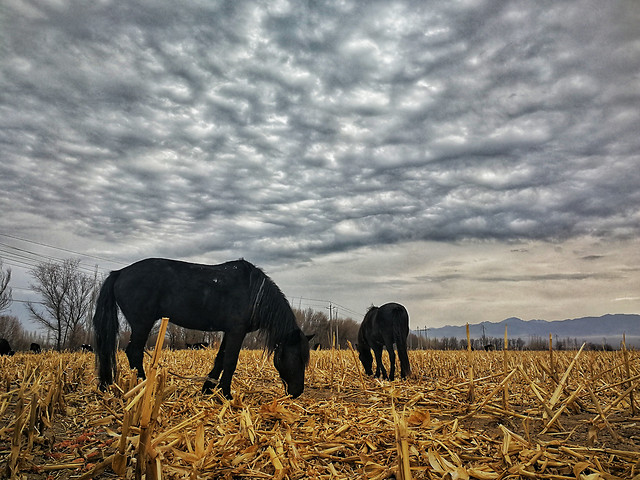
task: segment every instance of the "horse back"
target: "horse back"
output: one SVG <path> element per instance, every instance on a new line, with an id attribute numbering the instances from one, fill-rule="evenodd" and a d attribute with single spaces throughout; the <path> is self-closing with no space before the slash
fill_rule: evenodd
<path id="1" fill-rule="evenodd" d="M 228 330 L 233 323 L 249 315 L 249 279 L 253 265 L 243 260 L 233 261 L 218 265 L 206 265 L 159 258 L 142 260 L 120 270 L 114 289 L 116 300 L 125 317 L 129 323 L 142 321 L 153 322 L 161 317 L 169 317 L 172 323 L 188 328 L 204 330 Z"/>
<path id="2" fill-rule="evenodd" d="M 391 302 L 378 307 L 371 308 L 366 314 L 361 326 L 361 330 L 364 337 L 369 340 L 368 344 L 378 343 L 383 344 L 393 343 L 404 344 L 408 335 L 409 329 L 409 319 L 407 309 L 402 305 L 397 303 Z"/>
<path id="3" fill-rule="evenodd" d="M 392 302 L 382 306 L 381 310 L 384 306 L 384 313 L 387 318 L 390 325 L 392 326 L 394 342 L 399 345 L 406 344 L 406 340 L 409 332 L 409 317 L 406 309 L 402 304 Z"/>

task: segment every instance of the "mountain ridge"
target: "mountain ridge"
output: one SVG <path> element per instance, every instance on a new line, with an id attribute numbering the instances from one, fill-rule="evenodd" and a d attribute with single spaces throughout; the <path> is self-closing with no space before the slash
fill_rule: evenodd
<path id="1" fill-rule="evenodd" d="M 627 345 L 640 345 L 640 314 L 606 314 L 598 317 L 592 316 L 550 321 L 537 319 L 523 320 L 517 317 L 510 317 L 498 322 L 482 322 L 474 324 L 469 324 L 470 336 L 474 338 L 486 337 L 503 338 L 506 324 L 508 337 L 512 339 L 517 338 L 528 341 L 533 337 L 547 338 L 550 334 L 561 339 L 569 338 L 598 343 L 608 343 L 617 345 L 625 333 Z M 416 335 L 439 339 L 450 337 L 461 339 L 466 339 L 466 326 L 447 325 L 442 327 L 436 327 L 411 331 Z"/>

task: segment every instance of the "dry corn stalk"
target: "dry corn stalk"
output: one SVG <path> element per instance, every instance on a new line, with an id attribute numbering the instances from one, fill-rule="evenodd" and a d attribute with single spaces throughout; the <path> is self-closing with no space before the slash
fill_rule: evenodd
<path id="1" fill-rule="evenodd" d="M 508 367 L 508 357 L 507 359 L 508 344 L 507 325 L 505 325 L 504 337 L 503 358 L 503 371 L 505 376 L 507 375 Z M 508 382 L 505 382 L 503 389 L 503 406 L 504 410 L 509 410 L 509 387 Z"/>
<path id="2" fill-rule="evenodd" d="M 408 442 L 408 431 L 404 415 L 399 416 L 392 402 L 392 409 L 395 428 L 395 434 L 398 459 L 398 478 L 401 480 L 411 480 L 412 476 L 410 466 Z"/>
<path id="3" fill-rule="evenodd" d="M 359 365 L 351 351 L 337 350 L 330 352 L 312 352 L 305 393 L 295 400 L 283 397 L 277 374 L 261 352 L 242 351 L 237 371 L 237 401 L 231 403 L 201 395 L 199 385 L 168 375 L 164 389 L 156 388 L 151 406 L 150 447 L 157 454 L 143 473 L 150 478 L 272 478 L 275 474 L 290 478 L 377 478 L 381 480 L 399 475 L 403 437 L 412 466 L 410 473 L 415 479 L 452 478 L 583 478 L 633 478 L 638 475 L 640 451 L 634 417 L 629 417 L 629 388 L 638 388 L 639 359 L 629 350 L 630 379 L 624 374 L 625 364 L 620 353 L 584 352 L 575 360 L 576 352 L 553 352 L 558 372 L 564 372 L 575 361 L 550 414 L 543 418 L 557 384 L 550 379 L 547 352 L 508 352 L 511 365 L 509 384 L 509 410 L 502 408 L 499 392 L 504 391 L 503 355 L 498 352 L 475 352 L 469 361 L 468 352 L 409 352 L 416 376 L 411 380 L 390 382 L 358 377 Z M 67 450 L 47 447 L 60 457 L 34 465 L 45 444 L 39 426 L 33 432 L 32 456 L 17 455 L 19 475 L 31 476 L 30 468 L 63 472 L 75 478 L 96 478 L 114 459 L 119 449 L 124 412 L 138 413 L 143 403 L 144 386 L 132 391 L 134 377 L 121 375 L 122 392 L 106 397 L 96 394 L 92 355 L 51 354 L 47 357 L 18 355 L 10 359 L 0 358 L 0 375 L 9 393 L 0 393 L 0 462 L 8 459 L 14 428 L 19 394 L 23 400 L 21 451 L 26 451 L 31 414 L 30 404 L 35 394 L 39 401 L 38 417 L 45 418 L 44 429 L 55 427 L 60 444 L 66 427 L 66 438 L 72 439 L 93 428 L 97 435 L 114 441 L 98 448 L 95 439 Z M 158 371 L 156 385 L 161 382 L 162 372 L 178 371 L 195 377 L 208 369 L 215 352 L 163 351 L 162 366 Z M 605 431 L 589 445 L 587 429 L 591 422 L 576 419 L 569 407 L 579 401 L 602 430 L 604 425 L 596 405 L 621 439 L 618 443 Z M 123 453 L 131 458 L 139 447 L 139 426 L 131 424 Z M 468 365 L 473 366 L 476 403 L 470 405 L 467 401 Z M 62 393 L 67 408 L 47 412 Z M 404 418 L 407 434 L 396 438 L 396 427 Z M 540 433 L 558 413 L 553 432 Z M 92 462 L 86 460 L 97 451 L 105 452 Z M 329 381 L 332 367 L 335 388 L 332 393 Z M 399 419 L 396 424 L 391 407 L 392 399 Z M 273 461 L 267 447 L 271 447 L 280 465 Z M 127 469 L 124 477 L 133 479 L 133 469 Z M 118 352 L 119 361 L 126 362 L 123 352 Z M 495 426 L 502 422 L 509 434 Z M 503 447 L 511 463 L 504 461 Z M 593 401 L 587 387 L 592 387 Z"/>
<path id="4" fill-rule="evenodd" d="M 626 346 L 626 334 L 623 334 L 622 347 L 623 354 L 625 367 L 625 371 L 627 379 L 630 379 L 632 375 L 631 374 L 628 352 Z M 634 402 L 633 389 L 629 393 L 629 398 L 631 414 L 635 416 L 636 412 Z"/>
<path id="5" fill-rule="evenodd" d="M 475 399 L 474 386 L 474 375 L 472 358 L 472 353 L 469 323 L 466 324 L 467 346 L 468 368 L 469 387 L 467 398 L 469 403 L 473 403 Z"/>
<path id="6" fill-rule="evenodd" d="M 145 471 L 147 479 L 156 479 L 161 471 L 158 467 L 158 460 L 150 440 L 154 425 L 152 420 L 153 412 L 158 410 L 159 406 L 154 396 L 157 396 L 161 402 L 162 394 L 163 380 L 158 383 L 159 388 L 156 392 L 156 379 L 158 375 L 158 365 L 165 335 L 169 319 L 163 316 L 161 323 L 151 363 L 144 388 L 141 392 L 142 396 L 139 417 L 140 438 L 138 447 L 135 474 L 137 480 L 141 479 Z"/>

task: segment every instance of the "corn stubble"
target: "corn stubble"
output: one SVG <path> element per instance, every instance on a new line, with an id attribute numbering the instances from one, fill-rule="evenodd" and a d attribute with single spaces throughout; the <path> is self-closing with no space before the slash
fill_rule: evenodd
<path id="1" fill-rule="evenodd" d="M 21 353 L 0 359 L 0 477 L 39 479 L 55 478 L 200 479 L 210 478 L 431 479 L 633 479 L 640 480 L 640 423 L 632 395 L 640 388 L 640 358 L 636 351 L 606 352 L 528 352 L 410 351 L 414 377 L 389 383 L 364 376 L 352 350 L 312 351 L 304 395 L 294 400 L 286 397 L 271 360 L 261 351 L 242 351 L 233 383 L 234 400 L 230 402 L 217 395 L 201 395 L 202 374 L 210 369 L 216 349 L 171 351 L 157 348 L 146 358 L 147 380 L 141 383 L 129 369 L 123 352 L 118 354 L 120 376 L 107 393 L 97 391 L 92 353 Z"/>

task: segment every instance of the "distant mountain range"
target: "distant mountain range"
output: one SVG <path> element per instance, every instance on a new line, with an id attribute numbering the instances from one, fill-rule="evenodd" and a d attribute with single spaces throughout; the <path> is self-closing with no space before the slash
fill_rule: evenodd
<path id="1" fill-rule="evenodd" d="M 510 339 L 520 338 L 528 343 L 533 337 L 541 337 L 548 340 L 549 334 L 561 340 L 568 338 L 591 342 L 599 344 L 605 342 L 615 347 L 619 346 L 624 332 L 628 346 L 640 346 L 640 314 L 608 314 L 598 317 L 586 317 L 556 321 L 534 320 L 525 321 L 519 318 L 511 317 L 499 322 L 485 322 L 469 325 L 471 338 L 481 338 L 483 334 L 487 337 L 504 338 L 505 324 L 507 328 L 507 334 Z M 451 338 L 466 339 L 466 325 L 461 326 L 446 326 L 438 328 L 428 328 L 428 331 L 412 331 L 412 333 L 430 338 Z"/>

